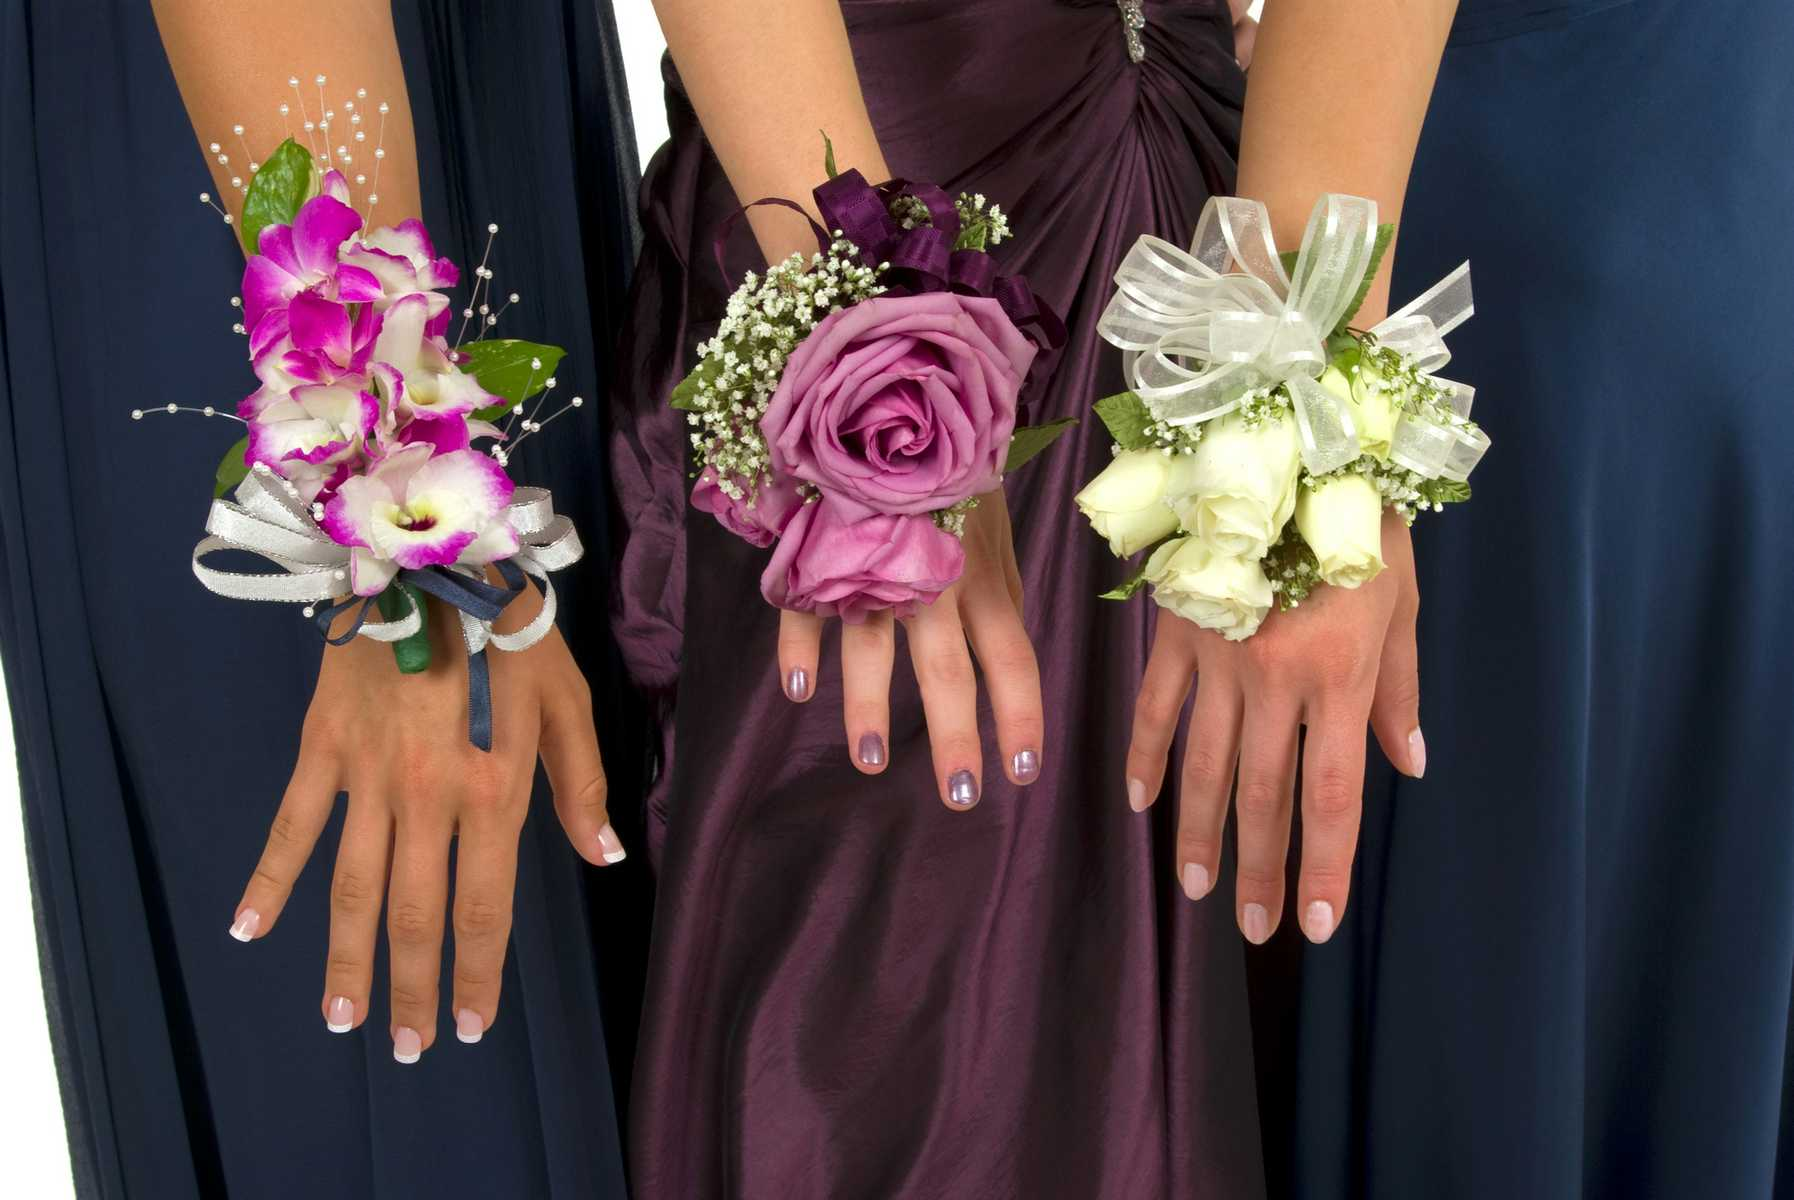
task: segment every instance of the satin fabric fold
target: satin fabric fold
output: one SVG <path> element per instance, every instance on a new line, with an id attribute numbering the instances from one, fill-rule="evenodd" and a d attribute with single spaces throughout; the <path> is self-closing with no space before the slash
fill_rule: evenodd
<path id="1" fill-rule="evenodd" d="M 716 223 L 738 206 L 670 72 L 671 141 L 649 166 L 641 205 L 644 232 L 612 463 L 625 521 L 617 625 L 631 668 L 662 716 L 666 752 L 649 810 L 659 898 L 631 1126 L 632 1183 L 639 1197 L 1080 1197 L 1220 1196 L 1248 1200 L 1263 1193 L 1240 938 L 1224 902 L 1192 907 L 1177 891 L 1170 845 L 1175 793 L 1146 816 L 1128 810 L 1123 780 L 1129 709 L 1149 645 L 1153 606 L 1098 601 L 1124 570 L 1080 525 L 1071 496 L 1109 457 L 1109 437 L 1089 419 L 1006 484 L 1047 703 L 1041 782 L 1024 789 L 1004 783 L 987 703 L 981 703 L 984 797 L 970 813 L 949 813 L 939 801 L 913 676 L 901 650 L 893 687 L 889 769 L 872 779 L 852 768 L 842 726 L 837 633 L 827 635 L 814 699 L 799 708 L 780 695 L 775 648 L 777 617 L 755 591 L 765 557 L 686 504 L 685 426 L 663 404 L 727 298 L 707 253 Z M 1010 213 L 1017 235 L 996 250 L 1004 274 L 1021 274 L 1073 331 L 1062 349 L 1042 355 L 1023 418 L 1087 417 L 1091 399 L 1120 389 L 1120 359 L 1093 331 L 1122 255 L 1140 233 L 1185 239 L 1210 194 L 1231 184 L 1243 87 L 1226 3 L 1147 3 L 1143 62 L 1131 64 L 1117 5 L 1030 0 L 847 0 L 843 7 L 873 121 L 894 174 L 988 195 Z"/>

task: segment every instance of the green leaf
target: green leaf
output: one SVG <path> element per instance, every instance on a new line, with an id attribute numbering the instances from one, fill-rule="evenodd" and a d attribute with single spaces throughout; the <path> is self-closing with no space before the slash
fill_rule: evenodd
<path id="1" fill-rule="evenodd" d="M 1139 449 L 1147 444 L 1146 429 L 1155 420 L 1146 406 L 1135 393 L 1128 391 L 1096 401 L 1094 409 L 1109 431 L 1114 441 L 1125 450 Z"/>
<path id="2" fill-rule="evenodd" d="M 1297 261 L 1299 257 L 1299 251 L 1287 251 L 1279 254 L 1279 259 L 1284 269 L 1285 273 L 1293 278 Z"/>
<path id="3" fill-rule="evenodd" d="M 721 358 L 713 356 L 704 359 L 675 387 L 669 399 L 670 407 L 683 411 L 694 411 L 697 407 L 696 398 L 702 387 L 712 381 L 723 369 Z"/>
<path id="4" fill-rule="evenodd" d="M 827 178 L 831 180 L 837 177 L 839 173 L 836 162 L 833 145 L 831 140 L 825 131 L 819 131 L 822 135 L 825 147 L 825 158 L 824 167 Z"/>
<path id="5" fill-rule="evenodd" d="M 1009 446 L 1005 472 L 1015 471 L 1049 446 L 1078 422 L 1076 418 L 1065 418 L 1045 424 L 1016 428 Z"/>
<path id="6" fill-rule="evenodd" d="M 1425 500 L 1434 503 L 1446 504 L 1466 502 L 1471 497 L 1471 487 L 1467 482 L 1439 478 L 1424 481 L 1417 489 Z"/>
<path id="7" fill-rule="evenodd" d="M 416 605 L 420 620 L 420 626 L 416 633 L 391 644 L 399 670 L 404 674 L 420 674 L 428 669 L 431 657 L 431 648 L 428 632 L 428 610 L 423 594 L 412 585 L 396 581 L 379 594 L 377 604 L 383 619 L 390 622 L 401 620 L 411 611 L 406 598 Z"/>
<path id="8" fill-rule="evenodd" d="M 1133 597 L 1146 583 L 1144 561 L 1136 570 L 1133 575 L 1116 587 L 1107 592 L 1100 594 L 1101 599 L 1124 601 Z"/>
<path id="9" fill-rule="evenodd" d="M 300 207 L 313 192 L 315 184 L 315 165 L 311 153 L 289 137 L 262 163 L 251 177 L 239 222 L 239 234 L 248 253 L 257 254 L 261 229 L 271 225 L 291 223 Z"/>
<path id="10" fill-rule="evenodd" d="M 246 459 L 248 438 L 245 436 L 232 445 L 221 460 L 215 472 L 214 498 L 222 498 L 230 494 L 245 478 L 249 468 Z"/>
<path id="11" fill-rule="evenodd" d="M 553 375 L 565 352 L 560 347 L 513 339 L 493 339 L 463 343 L 458 349 L 460 370 L 474 376 L 487 393 L 502 397 L 504 402 L 477 410 L 473 416 L 484 421 L 495 420 L 517 405 L 542 391 L 546 380 Z M 532 360 L 540 360 L 540 367 L 532 367 Z"/>
<path id="12" fill-rule="evenodd" d="M 1378 226 L 1370 259 L 1362 283 L 1334 331 L 1343 333 L 1362 306 L 1375 280 L 1378 271 L 1395 234 L 1396 228 L 1393 223 L 1383 223 Z"/>

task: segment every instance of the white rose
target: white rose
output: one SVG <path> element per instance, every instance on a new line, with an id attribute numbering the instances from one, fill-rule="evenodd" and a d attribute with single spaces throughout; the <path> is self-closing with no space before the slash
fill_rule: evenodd
<path id="1" fill-rule="evenodd" d="M 1329 366 L 1319 379 L 1320 386 L 1346 403 L 1358 435 L 1362 452 L 1383 460 L 1387 458 L 1394 430 L 1401 414 L 1393 399 L 1397 388 L 1368 362 L 1360 360 L 1356 377 L 1349 376 L 1336 367 Z"/>
<path id="2" fill-rule="evenodd" d="M 1303 489 L 1294 513 L 1298 530 L 1316 556 L 1322 579 L 1329 585 L 1353 589 L 1374 578 L 1385 566 L 1381 553 L 1382 497 L 1374 484 L 1360 474 L 1349 473 L 1326 480 L 1314 489 Z"/>
<path id="3" fill-rule="evenodd" d="M 1168 456 L 1155 449 L 1123 452 L 1076 496 L 1076 502 L 1097 532 L 1108 539 L 1113 554 L 1126 558 L 1176 531 L 1178 520 L 1169 503 L 1188 489 L 1193 470 L 1192 456 L 1176 454 Z"/>
<path id="4" fill-rule="evenodd" d="M 1294 505 L 1301 454 L 1293 416 L 1267 420 L 1250 430 L 1236 413 L 1208 424 L 1193 456 L 1195 471 L 1189 494 L 1173 503 L 1182 527 L 1220 555 L 1252 561 L 1262 558 L 1288 522 Z"/>
<path id="5" fill-rule="evenodd" d="M 1274 594 L 1260 563 L 1214 553 L 1196 537 L 1185 537 L 1165 543 L 1148 560 L 1144 576 L 1153 586 L 1152 596 L 1157 603 L 1202 628 L 1214 630 L 1233 641 L 1243 640 L 1256 632 L 1271 608 Z"/>

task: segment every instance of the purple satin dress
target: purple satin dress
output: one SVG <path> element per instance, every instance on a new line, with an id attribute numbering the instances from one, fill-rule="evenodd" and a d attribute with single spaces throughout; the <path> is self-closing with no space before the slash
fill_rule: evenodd
<path id="1" fill-rule="evenodd" d="M 617 631 L 636 681 L 658 704 L 666 748 L 647 817 L 660 888 L 630 1130 L 634 1192 L 647 1200 L 733 1197 L 1120 1198 L 1259 1197 L 1264 1191 L 1242 943 L 1227 903 L 1187 904 L 1174 881 L 1172 803 L 1137 816 L 1125 804 L 1123 771 L 1132 704 L 1149 644 L 1152 605 L 1098 600 L 1124 571 L 1078 515 L 1071 497 L 1108 460 L 1110 440 L 1088 406 L 1120 387 L 1119 356 L 1093 334 L 1120 257 L 1142 232 L 1185 242 L 1207 197 L 1232 186 L 1243 89 L 1226 0 L 1147 1 L 1134 62 L 1122 7 L 1108 0 L 848 0 L 843 4 L 870 113 L 893 172 L 1000 200 L 1019 234 L 997 253 L 1067 319 L 1070 343 L 1037 366 L 1026 419 L 1085 418 L 1079 428 L 1006 483 L 1047 707 L 1042 778 L 1024 790 L 1001 779 L 988 703 L 980 704 L 987 763 L 982 801 L 966 814 L 939 804 L 915 681 L 900 643 L 892 700 L 890 769 L 873 779 L 855 771 L 842 727 L 837 625 L 826 639 L 815 699 L 794 707 L 777 686 L 776 615 L 757 592 L 765 557 L 689 506 L 686 425 L 664 401 L 719 315 L 728 290 L 710 254 L 714 230 L 737 203 L 670 72 L 672 139 L 649 167 L 641 203 L 645 238 L 625 345 L 613 457 L 624 531 Z"/>

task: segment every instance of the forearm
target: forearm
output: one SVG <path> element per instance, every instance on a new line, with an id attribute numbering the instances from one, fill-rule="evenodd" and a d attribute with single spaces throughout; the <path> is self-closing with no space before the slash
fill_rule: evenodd
<path id="1" fill-rule="evenodd" d="M 1237 187 L 1238 194 L 1266 203 L 1280 248 L 1296 247 L 1315 199 L 1326 191 L 1376 199 L 1381 221 L 1398 221 L 1409 172 L 1457 0 L 1357 0 L 1343 5 L 1334 0 L 1268 0 L 1249 78 Z M 1366 301 L 1359 324 L 1372 323 L 1387 312 L 1389 270 L 1383 270 Z"/>
<path id="2" fill-rule="evenodd" d="M 821 180 L 824 132 L 831 138 L 840 168 L 857 168 L 875 184 L 889 175 L 866 109 L 838 0 L 779 0 L 775 3 L 744 3 L 740 0 L 654 0 L 672 56 L 709 140 L 742 203 L 778 196 L 809 206 L 809 192 Z M 768 206 L 751 210 L 748 219 L 768 260 L 815 247 L 806 221 L 789 210 Z"/>
<path id="3" fill-rule="evenodd" d="M 290 133 L 305 145 L 304 120 L 320 121 L 323 106 L 335 111 L 327 149 L 333 165 L 342 166 L 336 149 L 346 147 L 355 162 L 344 171 L 353 186 L 356 174 L 365 174 L 368 182 L 352 188 L 359 210 L 366 214 L 375 178 L 377 141 L 385 151 L 379 163 L 377 225 L 420 214 L 420 197 L 412 121 L 389 6 L 382 0 L 311 0 L 293 5 L 246 4 L 198 0 L 152 0 L 155 17 L 182 97 L 211 169 L 223 208 L 239 213 L 243 194 L 231 185 L 232 176 L 249 183 L 247 152 L 260 161 Z M 231 161 L 225 167 L 208 148 L 215 141 Z M 352 125 L 347 100 L 364 114 L 360 126 Z M 310 145 L 325 149 L 324 134 L 317 132 Z M 321 106 L 317 75 L 326 76 Z M 354 142 L 355 128 L 366 132 L 366 141 Z M 291 110 L 285 120 L 278 110 L 283 103 Z M 356 89 L 366 89 L 366 99 L 355 100 Z M 390 107 L 384 115 L 377 110 L 383 101 Z M 300 79 L 297 94 L 288 80 Z M 241 124 L 241 139 L 231 130 Z"/>

